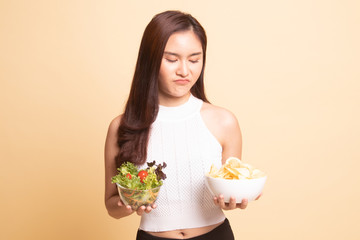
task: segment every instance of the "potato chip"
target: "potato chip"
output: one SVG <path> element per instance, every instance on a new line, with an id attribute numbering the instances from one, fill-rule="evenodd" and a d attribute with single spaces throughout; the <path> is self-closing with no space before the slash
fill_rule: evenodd
<path id="1" fill-rule="evenodd" d="M 265 176 L 265 173 L 264 173 L 258 169 L 255 168 L 249 164 L 245 163 L 244 163 L 239 159 L 234 157 L 230 157 L 224 162 L 226 163 L 222 165 L 220 169 L 217 168 L 213 165 L 212 165 L 208 174 L 210 176 L 215 178 L 232 179 L 246 179 L 259 178 Z"/>
<path id="2" fill-rule="evenodd" d="M 209 174 L 211 175 L 212 174 L 216 174 L 219 170 L 213 165 L 212 164 Z"/>
<path id="3" fill-rule="evenodd" d="M 242 162 L 241 165 L 242 168 L 246 168 L 249 169 L 250 172 L 252 172 L 255 168 L 249 164 L 245 163 Z"/>
<path id="4" fill-rule="evenodd" d="M 237 168 L 241 167 L 241 160 L 237 158 L 233 157 L 231 157 L 227 159 L 225 163 L 226 166 L 233 168 Z"/>
<path id="5" fill-rule="evenodd" d="M 239 171 L 240 175 L 245 177 L 246 178 L 251 178 L 251 174 L 249 170 L 250 169 L 244 168 L 239 168 Z"/>
<path id="6" fill-rule="evenodd" d="M 233 175 L 236 176 L 237 176 L 241 173 L 237 170 L 239 170 L 242 168 L 236 168 L 226 167 L 225 165 L 225 169 Z"/>

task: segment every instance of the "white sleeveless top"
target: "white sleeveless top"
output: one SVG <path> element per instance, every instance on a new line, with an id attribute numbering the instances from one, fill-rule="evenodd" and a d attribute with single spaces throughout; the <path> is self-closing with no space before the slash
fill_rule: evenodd
<path id="1" fill-rule="evenodd" d="M 147 163 L 154 160 L 158 163 L 166 162 L 167 166 L 163 171 L 167 176 L 161 188 L 156 202 L 157 208 L 152 210 L 149 214 L 143 214 L 141 218 L 140 229 L 147 231 L 167 231 L 181 229 L 202 227 L 218 223 L 224 220 L 225 216 L 220 207 L 216 206 L 213 201 L 213 197 L 206 187 L 204 174 L 210 170 L 211 164 L 221 166 L 222 152 L 222 148 L 220 144 L 208 129 L 204 123 L 200 113 L 203 101 L 191 95 L 188 101 L 182 105 L 175 107 L 169 107 L 159 106 L 159 110 L 157 118 L 153 124 L 150 133 L 147 156 Z"/>

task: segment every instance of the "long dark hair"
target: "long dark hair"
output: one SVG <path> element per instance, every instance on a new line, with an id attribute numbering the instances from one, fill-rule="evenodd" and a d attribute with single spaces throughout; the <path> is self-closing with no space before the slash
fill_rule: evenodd
<path id="1" fill-rule="evenodd" d="M 198 80 L 191 89 L 191 93 L 196 97 L 208 102 L 204 89 L 204 69 L 205 65 L 207 40 L 205 31 L 198 21 L 189 14 L 184 13 L 177 11 L 167 11 L 155 15 L 144 31 L 139 51 L 134 75 L 128 100 L 126 104 L 124 113 L 122 117 L 118 131 L 118 139 L 119 153 L 115 160 L 118 167 L 124 162 L 129 161 L 137 165 L 143 164 L 146 160 L 148 142 L 151 124 L 155 121 L 158 111 L 158 81 L 159 71 L 165 47 L 168 40 L 171 35 L 176 32 L 191 30 L 196 34 L 202 44 L 203 56 L 203 68 Z"/>

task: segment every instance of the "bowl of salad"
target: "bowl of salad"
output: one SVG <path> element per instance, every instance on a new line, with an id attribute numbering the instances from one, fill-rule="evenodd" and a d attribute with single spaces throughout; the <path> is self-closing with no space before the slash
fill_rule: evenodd
<path id="1" fill-rule="evenodd" d="M 147 206 L 153 204 L 156 200 L 158 195 L 164 179 L 166 179 L 166 175 L 161 171 L 166 167 L 166 163 L 156 165 L 155 161 L 147 163 L 148 167 L 143 169 L 138 169 L 134 164 L 130 162 L 126 162 L 122 164 L 118 169 L 118 174 L 112 177 L 112 183 L 116 183 L 120 198 L 124 204 L 129 205 L 135 210 L 144 205 Z"/>

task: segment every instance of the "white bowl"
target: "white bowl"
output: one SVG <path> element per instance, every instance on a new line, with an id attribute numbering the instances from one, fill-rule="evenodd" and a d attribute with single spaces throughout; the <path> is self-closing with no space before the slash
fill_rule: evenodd
<path id="1" fill-rule="evenodd" d="M 219 196 L 221 193 L 224 197 L 224 202 L 229 202 L 231 196 L 235 197 L 237 203 L 241 203 L 242 199 L 246 199 L 249 201 L 253 201 L 262 193 L 267 177 L 268 176 L 264 176 L 260 178 L 248 179 L 229 179 L 215 178 L 205 175 L 205 181 L 207 186 L 210 191 L 214 196 Z"/>

